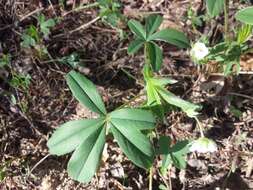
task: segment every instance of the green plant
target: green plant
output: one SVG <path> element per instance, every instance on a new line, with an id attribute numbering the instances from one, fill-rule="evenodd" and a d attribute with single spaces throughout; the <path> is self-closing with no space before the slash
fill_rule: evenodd
<path id="1" fill-rule="evenodd" d="M 253 7 L 248 7 L 246 8 L 241 10 L 236 13 L 235 18 L 240 21 L 246 24 L 253 25 L 253 18 L 252 20 L 253 14 Z"/>
<path id="2" fill-rule="evenodd" d="M 63 57 L 58 60 L 56 61 L 58 61 L 62 64 L 65 64 L 71 66 L 72 68 L 76 68 L 79 64 L 79 55 L 75 52 L 67 56 L 65 56 Z"/>
<path id="3" fill-rule="evenodd" d="M 189 42 L 186 36 L 181 32 L 171 29 L 167 29 L 156 32 L 162 21 L 162 16 L 152 15 L 148 17 L 144 28 L 138 21 L 130 20 L 128 24 L 136 38 L 129 46 L 128 51 L 131 55 L 144 46 L 145 64 L 143 71 L 144 80 L 145 80 L 146 99 L 140 108 L 127 108 L 125 104 L 109 113 L 107 112 L 104 104 L 93 83 L 79 73 L 72 71 L 66 75 L 67 83 L 74 97 L 83 105 L 99 115 L 96 119 L 84 119 L 65 123 L 53 133 L 47 144 L 51 154 L 62 155 L 74 151 L 68 163 L 68 173 L 74 179 L 85 183 L 89 182 L 94 175 L 98 168 L 106 140 L 108 138 L 114 137 L 124 154 L 136 165 L 142 168 L 150 170 L 149 189 L 152 189 L 152 167 L 155 157 L 155 153 L 164 155 L 164 162 L 162 169 L 165 173 L 168 164 L 173 163 L 176 167 L 181 168 L 185 167 L 188 141 L 181 141 L 170 147 L 169 137 L 161 137 L 159 141 L 160 146 L 157 152 L 153 146 L 153 139 L 157 136 L 148 135 L 155 129 L 156 117 L 164 120 L 164 114 L 170 110 L 175 106 L 180 107 L 189 117 L 196 118 L 200 106 L 188 102 L 179 98 L 165 88 L 166 85 L 175 83 L 177 81 L 167 78 L 163 78 L 155 75 L 155 72 L 161 68 L 162 64 L 162 51 L 156 43 L 158 41 L 164 41 L 183 48 L 189 47 Z"/>
<path id="4" fill-rule="evenodd" d="M 123 16 L 120 12 L 120 7 L 121 7 L 120 3 L 116 0 L 98 0 L 98 2 L 100 10 L 99 16 L 103 19 L 102 20 L 114 27 L 118 27 L 119 23 L 123 18 Z"/>
<path id="5" fill-rule="evenodd" d="M 147 64 L 144 68 L 144 78 L 146 82 L 145 89 L 146 87 L 147 98 L 147 102 L 146 104 L 153 112 L 156 115 L 161 119 L 163 118 L 165 113 L 170 109 L 169 105 L 172 105 L 180 108 L 190 117 L 194 117 L 198 114 L 197 109 L 198 111 L 201 107 L 199 106 L 186 101 L 176 96 L 165 88 L 166 85 L 170 84 L 174 84 L 176 81 L 169 78 L 165 78 L 159 77 L 154 76 L 148 67 Z"/>
<path id="6" fill-rule="evenodd" d="M 151 167 L 154 157 L 154 150 L 152 145 L 148 138 L 141 132 L 144 130 L 152 130 L 155 126 L 155 120 L 151 113 L 147 111 L 133 108 L 124 108 L 116 110 L 110 113 L 107 113 L 103 102 L 94 85 L 88 80 L 88 79 L 72 70 L 66 77 L 69 86 L 73 94 L 79 102 L 100 116 L 96 119 L 90 119 L 67 122 L 58 129 L 57 129 L 48 142 L 49 150 L 51 154 L 62 155 L 74 151 L 74 152 L 68 164 L 68 172 L 71 177 L 81 182 L 89 182 L 98 168 L 106 139 L 106 137 L 109 133 L 113 135 L 122 150 L 130 160 L 134 162 L 138 166 L 147 169 Z"/>
<path id="7" fill-rule="evenodd" d="M 50 19 L 46 20 L 45 16 L 43 14 L 39 14 L 37 18 L 40 29 L 40 31 L 43 35 L 44 38 L 47 38 L 50 33 L 50 29 L 56 25 L 56 23 L 54 19 Z"/>
<path id="8" fill-rule="evenodd" d="M 35 47 L 38 42 L 39 44 L 40 39 L 39 34 L 36 27 L 34 25 L 30 25 L 32 26 L 29 26 L 29 28 L 25 30 L 25 32 L 21 37 L 22 40 L 21 45 L 22 46 L 26 48 L 28 48 Z"/>
<path id="9" fill-rule="evenodd" d="M 5 66 L 8 65 L 9 65 L 11 58 L 9 54 L 2 54 L 2 56 L 0 58 L 0 68 Z"/>
<path id="10" fill-rule="evenodd" d="M 138 21 L 134 20 L 129 20 L 128 25 L 135 37 L 134 41 L 131 42 L 128 47 L 128 52 L 129 54 L 133 54 L 135 53 L 143 47 L 144 47 L 144 54 L 152 68 L 153 71 L 157 71 L 161 69 L 163 57 L 162 59 L 162 51 L 160 47 L 158 46 L 156 42 L 161 41 L 163 41 L 177 46 L 181 48 L 185 48 L 189 47 L 189 41 L 185 35 L 181 32 L 178 31 L 174 29 L 164 29 L 160 31 L 156 32 L 156 31 L 162 23 L 163 19 L 161 16 L 157 15 L 151 15 L 146 18 L 145 22 L 145 26 L 142 26 Z"/>
<path id="11" fill-rule="evenodd" d="M 11 79 L 9 83 L 10 83 L 10 85 L 14 88 L 19 88 L 25 90 L 27 90 L 29 87 L 31 78 L 29 74 L 25 75 L 21 74 L 13 73 L 12 79 Z"/>
<path id="12" fill-rule="evenodd" d="M 56 23 L 54 19 L 50 19 L 46 20 L 45 16 L 42 14 L 41 14 L 37 16 L 37 20 L 38 22 L 37 26 L 31 25 L 28 27 L 22 35 L 21 38 L 22 39 L 21 46 L 25 48 L 31 48 L 35 49 L 38 53 L 39 57 L 43 57 L 44 55 L 48 55 L 48 51 L 43 42 L 43 39 L 48 38 L 48 36 L 50 33 L 50 29 L 55 26 Z"/>
<path id="13" fill-rule="evenodd" d="M 161 16 L 155 15 L 151 15 L 146 18 L 145 26 L 144 27 L 137 21 L 131 19 L 128 23 L 129 27 L 136 37 L 133 42 L 130 43 L 128 49 L 129 54 L 135 53 L 139 50 L 144 46 L 145 65 L 143 71 L 143 73 L 146 84 L 145 86 L 147 94 L 147 101 L 146 105 L 151 108 L 154 113 L 161 118 L 163 118 L 167 104 L 173 105 L 179 107 L 186 112 L 188 116 L 192 117 L 198 114 L 195 111 L 201 107 L 198 106 L 183 100 L 177 97 L 172 93 L 165 89 L 166 85 L 175 83 L 177 81 L 167 78 L 156 77 L 154 74 L 154 71 L 160 71 L 162 64 L 162 51 L 155 41 L 164 41 L 171 44 L 175 45 L 181 48 L 185 48 L 189 47 L 189 42 L 186 36 L 182 33 L 173 29 L 166 29 L 156 32 L 163 20 Z"/>
<path id="14" fill-rule="evenodd" d="M 206 16 L 204 15 L 197 15 L 197 12 L 194 11 L 192 7 L 192 4 L 187 11 L 187 20 L 188 18 L 191 22 L 191 24 L 194 30 L 196 30 L 196 27 L 200 27 L 203 26 L 203 21 L 206 20 Z"/>
<path id="15" fill-rule="evenodd" d="M 159 147 L 157 151 L 157 154 L 163 156 L 162 160 L 161 171 L 162 175 L 166 175 L 167 174 L 167 170 L 171 167 L 172 164 L 176 166 L 179 169 L 185 169 L 186 167 L 186 156 L 189 151 L 189 141 L 187 140 L 182 141 L 178 141 L 175 145 L 171 146 L 171 140 L 169 137 L 165 136 L 161 136 L 159 139 L 158 144 Z"/>
<path id="16" fill-rule="evenodd" d="M 97 21 L 97 20 L 101 20 L 105 23 L 109 25 L 113 28 L 117 30 L 119 33 L 121 38 L 124 38 L 125 35 L 123 30 L 120 27 L 121 23 L 126 21 L 124 15 L 121 14 L 121 9 L 120 11 L 121 5 L 121 3 L 117 0 L 97 0 L 96 2 L 83 5 L 80 6 L 67 13 L 67 14 L 73 12 L 85 9 L 93 8 L 94 7 L 98 7 L 99 9 L 99 14 L 96 18 L 91 21 L 87 23 L 86 27 L 91 24 Z M 78 28 L 71 31 L 71 33 L 76 31 L 80 29 L 81 28 Z"/>
<path id="17" fill-rule="evenodd" d="M 206 5 L 208 14 L 212 17 L 218 16 L 223 10 L 224 9 L 224 5 L 226 0 L 206 0 Z"/>
<path id="18" fill-rule="evenodd" d="M 252 20 L 252 12 L 253 8 L 249 7 L 244 9 L 237 12 L 235 16 L 236 19 L 242 22 L 236 29 L 234 34 L 235 38 L 228 38 L 226 32 L 224 35 L 225 40 L 215 45 L 209 49 L 209 54 L 203 59 L 199 61 L 199 62 L 193 59 L 194 63 L 205 64 L 211 61 L 215 61 L 217 64 L 217 68 L 218 72 L 223 72 L 225 76 L 233 74 L 238 74 L 240 71 L 240 59 L 242 55 L 246 53 L 250 49 L 246 42 L 249 40 L 252 35 L 252 30 L 253 28 L 251 20 Z M 221 6 L 221 1 L 214 1 L 211 3 L 207 1 L 207 5 L 213 7 L 219 7 L 219 2 Z M 221 12 L 216 10 L 214 15 L 218 16 L 216 15 Z M 218 5 L 213 5 L 212 3 L 218 3 Z M 225 14 L 225 20 L 228 19 Z M 226 1 L 223 2 L 226 3 Z"/>

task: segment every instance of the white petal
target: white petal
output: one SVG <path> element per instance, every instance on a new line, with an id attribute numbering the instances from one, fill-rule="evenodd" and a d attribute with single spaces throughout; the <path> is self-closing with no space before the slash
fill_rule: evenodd
<path id="1" fill-rule="evenodd" d="M 190 52 L 191 57 L 195 60 L 198 61 L 202 60 L 203 58 L 209 54 L 209 50 L 208 49 L 205 45 L 204 43 L 197 42 L 197 44 L 196 42 Z"/>

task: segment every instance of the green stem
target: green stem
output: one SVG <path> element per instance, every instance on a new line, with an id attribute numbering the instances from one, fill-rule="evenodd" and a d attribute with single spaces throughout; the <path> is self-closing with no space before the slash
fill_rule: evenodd
<path id="1" fill-rule="evenodd" d="M 169 190 L 172 190 L 172 186 L 171 175 L 171 164 L 168 171 L 169 178 L 168 176 L 169 180 Z"/>
<path id="2" fill-rule="evenodd" d="M 152 166 L 149 171 L 149 190 L 152 190 L 153 176 L 153 166 Z"/>
<path id="3" fill-rule="evenodd" d="M 149 64 L 149 59 L 147 51 L 147 43 L 145 43 L 144 46 L 144 62 L 145 64 Z"/>
<path id="4" fill-rule="evenodd" d="M 152 68 L 149 56 L 148 51 L 147 43 L 149 42 L 146 42 L 144 46 L 144 61 L 147 66 L 148 64 L 148 66 L 152 72 Z M 153 72 L 152 73 L 153 75 Z"/>
<path id="5" fill-rule="evenodd" d="M 228 33 L 228 23 L 229 17 L 228 19 L 229 4 L 229 0 L 224 0 L 224 37 L 226 42 L 227 42 L 229 38 Z"/>

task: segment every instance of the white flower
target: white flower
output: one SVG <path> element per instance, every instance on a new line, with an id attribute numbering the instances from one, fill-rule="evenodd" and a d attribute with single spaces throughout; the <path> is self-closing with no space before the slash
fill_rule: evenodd
<path id="1" fill-rule="evenodd" d="M 192 143 L 189 149 L 192 153 L 193 152 L 195 151 L 201 153 L 213 152 L 217 151 L 217 147 L 216 143 L 212 140 L 205 137 L 200 137 L 200 138 L 192 142 Z"/>
<path id="2" fill-rule="evenodd" d="M 198 62 L 204 59 L 209 53 L 209 51 L 205 44 L 200 42 L 196 42 L 192 48 L 190 52 L 190 56 L 191 56 L 193 60 Z"/>

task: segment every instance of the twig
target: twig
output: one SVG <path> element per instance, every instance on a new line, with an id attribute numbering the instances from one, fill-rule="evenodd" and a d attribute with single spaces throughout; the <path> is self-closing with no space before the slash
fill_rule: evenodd
<path id="1" fill-rule="evenodd" d="M 88 27 L 92 24 L 98 21 L 101 17 L 99 16 L 95 18 L 87 23 L 84 24 L 73 30 L 68 33 L 71 34 L 78 31 L 82 29 L 84 29 Z"/>
<path id="2" fill-rule="evenodd" d="M 227 94 L 232 95 L 242 97 L 252 100 L 253 100 L 253 97 L 246 95 L 234 92 L 230 92 Z"/>
<path id="3" fill-rule="evenodd" d="M 247 162 L 248 164 L 248 166 L 246 172 L 246 177 L 249 178 L 250 177 L 253 170 L 253 158 L 249 158 Z"/>
<path id="4" fill-rule="evenodd" d="M 53 5 L 51 1 L 52 0 L 48 0 L 48 1 L 50 5 L 53 10 L 53 12 L 57 18 L 57 15 Z"/>
<path id="5" fill-rule="evenodd" d="M 74 9 L 70 10 L 70 11 L 65 13 L 63 16 L 66 16 L 71 13 L 83 10 L 83 9 L 87 9 L 95 7 L 99 5 L 99 3 L 98 2 L 94 2 L 96 3 L 92 3 L 87 5 L 82 5 Z"/>
<path id="6" fill-rule="evenodd" d="M 237 74 L 242 75 L 253 75 L 253 71 L 241 71 Z M 210 73 L 210 76 L 224 76 L 224 74 L 222 73 Z"/>
<path id="7" fill-rule="evenodd" d="M 43 10 L 45 8 L 40 8 L 38 9 L 37 9 L 29 13 L 21 18 L 20 21 L 21 22 L 33 15 Z"/>
<path id="8" fill-rule="evenodd" d="M 22 17 L 19 21 L 20 22 L 21 22 L 33 15 L 37 13 L 38 12 L 42 11 L 44 8 L 40 8 L 38 9 L 37 9 Z M 1 28 L 0 27 L 0 31 L 2 31 L 10 28 L 16 25 L 14 24 L 10 24 L 5 26 Z"/>
<path id="9" fill-rule="evenodd" d="M 86 29 L 87 28 L 94 23 L 98 21 L 101 17 L 99 17 L 99 16 L 95 18 L 87 23 L 84 24 L 73 30 L 69 31 L 67 35 L 69 34 L 69 35 L 74 33 L 82 29 Z M 64 36 L 66 34 L 62 33 L 64 34 L 59 34 L 52 37 L 55 38 L 56 38 Z"/>
<path id="10" fill-rule="evenodd" d="M 28 173 L 26 178 L 28 178 L 36 167 L 38 167 L 38 165 L 39 165 L 51 155 L 49 154 L 47 154 L 47 155 L 43 157 L 40 161 L 36 163 L 33 167 Z"/>

